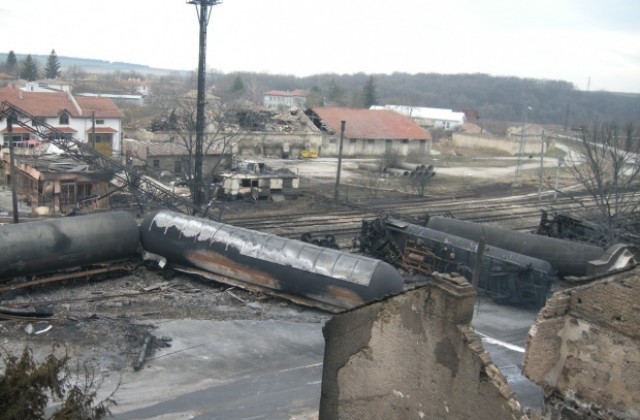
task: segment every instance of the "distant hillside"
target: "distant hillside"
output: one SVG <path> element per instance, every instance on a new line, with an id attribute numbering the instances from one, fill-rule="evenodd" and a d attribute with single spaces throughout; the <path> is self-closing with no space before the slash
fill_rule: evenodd
<path id="1" fill-rule="evenodd" d="M 369 77 L 373 76 L 379 105 L 391 104 L 443 108 L 456 110 L 471 109 L 478 111 L 481 119 L 517 122 L 523 122 L 523 111 L 527 106 L 527 120 L 534 123 L 579 126 L 596 122 L 616 122 L 620 124 L 635 122 L 636 126 L 640 126 L 640 94 L 599 91 L 590 92 L 577 90 L 570 82 L 555 80 L 524 79 L 515 77 L 497 77 L 484 74 L 458 74 L 450 75 L 430 73 L 409 74 L 401 73 L 368 75 L 363 73 L 349 75 L 323 74 L 306 77 L 247 73 L 237 73 L 232 75 L 218 76 L 217 83 L 231 85 L 233 79 L 240 76 L 241 80 L 258 82 L 264 91 L 301 89 L 312 91 L 326 103 L 348 106 L 360 106 L 364 87 Z"/>
<path id="2" fill-rule="evenodd" d="M 154 68 L 145 65 L 121 62 L 112 62 L 104 60 L 72 57 L 62 56 L 58 56 L 62 70 L 73 66 L 82 68 L 85 72 L 92 73 L 107 73 L 120 71 L 121 72 L 135 71 L 144 75 L 152 74 L 154 75 L 169 74 L 175 72 L 174 70 Z M 41 70 L 45 67 L 49 55 L 32 55 L 32 58 L 38 62 Z M 0 53 L 0 63 L 5 64 L 7 57 L 7 53 Z M 15 54 L 18 62 L 26 58 L 27 54 Z"/>
<path id="3" fill-rule="evenodd" d="M 471 109 L 478 112 L 481 120 L 491 120 L 521 123 L 524 116 L 523 111 L 527 106 L 527 121 L 542 124 L 554 124 L 570 127 L 599 122 L 616 122 L 622 125 L 633 121 L 640 128 L 640 94 L 599 91 L 590 92 L 577 90 L 573 84 L 559 80 L 526 79 L 514 77 L 497 77 L 485 74 L 458 74 L 450 75 L 431 73 L 410 74 L 397 72 L 392 74 L 321 74 L 305 77 L 242 72 L 227 74 L 218 72 L 207 77 L 208 85 L 214 84 L 223 91 L 230 90 L 238 77 L 251 87 L 251 100 L 261 104 L 262 93 L 271 90 L 287 90 L 302 89 L 311 92 L 319 102 L 326 105 L 356 107 L 361 106 L 363 89 L 369 77 L 373 76 L 379 105 L 389 104 L 443 108 L 456 110 Z M 190 75 L 192 71 L 177 71 L 153 68 L 145 65 L 101 60 L 59 56 L 62 69 L 76 66 L 89 73 L 135 72 L 145 77 L 172 74 L 182 77 Z M 44 67 L 49 55 L 31 55 Z M 7 54 L 0 52 L 0 64 L 5 64 Z M 18 62 L 27 56 L 17 54 Z"/>

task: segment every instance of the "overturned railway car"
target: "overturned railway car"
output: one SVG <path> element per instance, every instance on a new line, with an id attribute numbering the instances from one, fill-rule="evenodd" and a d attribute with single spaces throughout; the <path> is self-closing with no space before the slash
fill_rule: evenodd
<path id="1" fill-rule="evenodd" d="M 543 305 L 550 291 L 552 283 L 557 280 L 554 269 L 549 262 L 490 245 L 484 247 L 481 260 L 477 261 L 478 249 L 478 242 L 473 240 L 389 218 L 363 222 L 359 240 L 361 251 L 390 262 L 410 272 L 429 274 L 433 272 L 457 272 L 464 275 L 471 283 L 475 267 L 479 269 L 477 284 L 478 288 L 493 299 L 500 302 L 538 306 Z"/>
<path id="2" fill-rule="evenodd" d="M 168 263 L 195 268 L 202 274 L 212 273 L 238 282 L 241 287 L 254 288 L 276 294 L 284 294 L 288 297 L 309 304 L 317 303 L 322 308 L 335 311 L 351 308 L 402 290 L 404 281 L 399 272 L 386 262 L 252 230 L 163 210 L 147 216 L 141 225 L 140 236 L 143 248 L 149 252 L 165 258 Z"/>
<path id="3" fill-rule="evenodd" d="M 135 219 L 131 214 L 121 211 L 111 212 L 38 221 L 16 224 L 8 224 L 0 227 L 0 280 L 8 280 L 13 278 L 30 276 L 87 266 L 94 264 L 126 260 L 132 258 L 138 258 L 139 232 Z"/>
<path id="4" fill-rule="evenodd" d="M 602 257 L 605 251 L 602 247 L 593 245 L 515 231 L 490 225 L 480 224 L 444 217 L 430 217 L 427 223 L 428 228 L 475 241 L 485 240 L 486 244 L 549 262 L 554 268 L 560 277 L 571 276 L 582 276 L 588 274 L 589 263 Z"/>

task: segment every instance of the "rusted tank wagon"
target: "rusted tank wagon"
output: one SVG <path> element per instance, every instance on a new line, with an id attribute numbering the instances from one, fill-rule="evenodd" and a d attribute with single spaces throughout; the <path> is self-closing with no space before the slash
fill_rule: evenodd
<path id="1" fill-rule="evenodd" d="M 53 219 L 16 224 L 9 224 L 0 226 L 0 280 L 39 274 L 88 265 L 127 259 L 136 256 L 139 243 L 139 229 L 133 216 L 126 212 L 117 211 L 90 215 Z"/>
<path id="2" fill-rule="evenodd" d="M 390 262 L 411 273 L 428 275 L 434 272 L 456 272 L 464 275 L 472 283 L 474 270 L 478 271 L 477 286 L 488 296 L 500 302 L 541 306 L 545 301 L 556 278 L 554 269 L 548 262 L 492 246 L 485 246 L 481 258 L 478 262 L 478 245 L 476 241 L 394 219 L 386 218 L 363 222 L 359 240 L 361 250 L 373 256 Z"/>
<path id="3" fill-rule="evenodd" d="M 298 297 L 307 303 L 315 301 L 337 310 L 351 308 L 401 290 L 404 283 L 398 271 L 387 263 L 371 258 L 343 252 L 252 230 L 163 210 L 147 216 L 141 226 L 141 242 L 144 250 L 165 258 L 169 264 L 185 265 L 239 282 L 241 286 L 254 287 L 271 292 L 281 292 L 286 295 Z"/>
<path id="4" fill-rule="evenodd" d="M 485 238 L 486 244 L 549 262 L 561 277 L 568 276 L 582 276 L 587 274 L 589 263 L 602 257 L 606 250 L 597 246 L 515 231 L 499 227 L 473 223 L 445 217 L 430 217 L 427 223 L 428 228 L 476 241 Z"/>

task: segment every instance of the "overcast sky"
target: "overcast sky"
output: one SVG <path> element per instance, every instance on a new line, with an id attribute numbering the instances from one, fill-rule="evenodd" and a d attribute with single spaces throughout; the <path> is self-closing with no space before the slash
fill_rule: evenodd
<path id="1" fill-rule="evenodd" d="M 208 29 L 207 67 L 227 72 L 252 71 L 303 76 L 320 73 L 446 73 L 485 73 L 493 75 L 570 81 L 579 89 L 619 91 L 640 93 L 640 0 L 274 0 L 225 0 L 213 9 Z M 198 23 L 195 7 L 182 0 L 0 0 L 1 52 L 48 54 L 53 48 L 58 55 L 119 61 L 173 69 L 196 69 L 198 61 Z"/>

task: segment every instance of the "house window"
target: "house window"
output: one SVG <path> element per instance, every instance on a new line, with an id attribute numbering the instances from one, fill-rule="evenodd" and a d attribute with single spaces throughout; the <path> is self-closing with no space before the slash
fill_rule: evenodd
<path id="1" fill-rule="evenodd" d="M 182 173 L 182 161 L 178 160 L 179 161 L 175 161 L 174 168 L 174 172 L 177 174 Z"/>
<path id="2" fill-rule="evenodd" d="M 65 112 L 64 112 L 59 115 L 59 124 L 62 125 L 68 125 L 69 123 L 69 114 Z"/>
<path id="3" fill-rule="evenodd" d="M 355 144 L 357 141 L 357 139 L 350 139 L 350 143 L 353 144 Z"/>
<path id="4" fill-rule="evenodd" d="M 77 187 L 77 196 L 78 200 L 81 200 L 90 197 L 92 193 L 92 184 L 88 183 L 78 183 L 76 189 Z"/>
<path id="5" fill-rule="evenodd" d="M 75 204 L 75 183 L 61 183 L 60 202 L 62 204 Z"/>
<path id="6" fill-rule="evenodd" d="M 104 125 L 105 121 L 104 123 L 104 119 L 96 119 L 95 122 L 96 125 Z"/>
<path id="7" fill-rule="evenodd" d="M 153 167 L 155 168 L 159 168 L 160 166 L 160 160 L 156 159 L 154 160 L 153 161 Z"/>
<path id="8" fill-rule="evenodd" d="M 38 125 L 40 125 L 45 122 L 45 119 L 41 117 L 36 117 L 32 119 L 32 124 L 34 127 Z"/>
<path id="9" fill-rule="evenodd" d="M 402 142 L 404 144 L 408 144 L 409 142 L 409 140 L 407 139 L 403 139 Z"/>
<path id="10" fill-rule="evenodd" d="M 3 136 L 3 145 L 8 147 L 9 145 L 9 139 L 11 138 L 13 141 L 13 145 L 16 147 L 25 147 L 29 144 L 28 141 L 30 137 L 29 134 L 13 134 L 11 137 L 7 135 Z"/>

